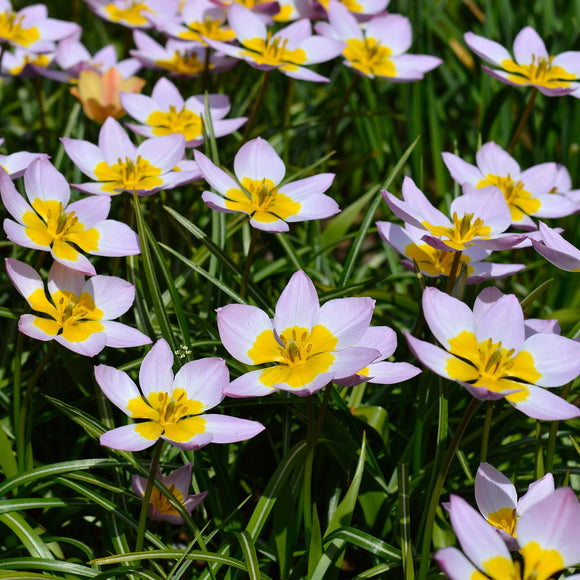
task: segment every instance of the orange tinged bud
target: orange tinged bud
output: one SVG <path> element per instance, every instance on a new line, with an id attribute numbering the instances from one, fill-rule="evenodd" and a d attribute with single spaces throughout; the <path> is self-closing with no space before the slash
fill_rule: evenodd
<path id="1" fill-rule="evenodd" d="M 102 124 L 109 117 L 120 118 L 126 114 L 121 105 L 119 97 L 119 92 L 126 92 L 139 93 L 145 85 L 145 80 L 135 76 L 124 79 L 116 68 L 111 67 L 104 74 L 94 70 L 84 70 L 80 73 L 77 86 L 70 89 L 71 93 L 81 102 L 85 115 L 92 120 Z"/>

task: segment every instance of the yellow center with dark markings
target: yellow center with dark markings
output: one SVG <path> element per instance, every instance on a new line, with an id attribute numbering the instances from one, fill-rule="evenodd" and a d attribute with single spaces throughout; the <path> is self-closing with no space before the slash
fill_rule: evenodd
<path id="1" fill-rule="evenodd" d="M 233 211 L 241 211 L 246 213 L 258 222 L 267 223 L 285 219 L 299 213 L 301 207 L 300 203 L 281 193 L 270 179 L 255 180 L 245 177 L 241 180 L 242 189 L 227 189 L 225 204 L 227 208 Z"/>
<path id="2" fill-rule="evenodd" d="M 4 41 L 20 45 L 24 47 L 28 47 L 32 44 L 40 39 L 40 30 L 36 27 L 25 28 L 22 26 L 23 20 L 23 16 L 19 16 L 16 12 L 6 10 L 0 14 L 0 38 Z"/>
<path id="3" fill-rule="evenodd" d="M 229 42 L 235 38 L 235 32 L 225 25 L 222 20 L 207 17 L 202 21 L 194 21 L 186 23 L 188 30 L 179 33 L 178 37 L 183 40 L 199 42 L 207 47 L 207 43 L 203 40 L 203 37 L 222 42 Z"/>
<path id="4" fill-rule="evenodd" d="M 375 75 L 392 78 L 398 76 L 394 62 L 391 58 L 392 52 L 390 48 L 381 44 L 379 40 L 371 37 L 366 37 L 362 40 L 358 39 L 346 39 L 347 46 L 343 51 L 343 55 L 351 64 L 353 68 L 366 75 Z"/>
<path id="5" fill-rule="evenodd" d="M 152 165 L 149 161 L 139 156 L 134 160 L 127 158 L 123 161 L 120 157 L 115 164 L 109 165 L 103 160 L 95 167 L 94 172 L 98 180 L 105 183 L 102 187 L 103 191 L 114 195 L 126 191 L 131 191 L 150 190 L 163 184 L 163 180 L 159 176 L 161 173 L 161 169 Z"/>
<path id="6" fill-rule="evenodd" d="M 526 351 L 520 351 L 516 353 L 514 349 L 507 349 L 502 346 L 502 341 L 494 342 L 490 339 L 478 342 L 474 333 L 467 331 L 463 331 L 449 341 L 449 352 L 455 356 L 448 359 L 446 369 L 450 378 L 470 383 L 473 387 L 484 387 L 491 391 L 500 393 L 506 390 L 519 390 L 517 392 L 507 395 L 507 399 L 513 402 L 520 402 L 527 399 L 529 392 L 525 384 L 535 384 L 543 376 L 536 370 L 532 355 Z"/>
<path id="7" fill-rule="evenodd" d="M 255 38 L 244 41 L 244 48 L 249 49 L 242 52 L 245 56 L 248 56 L 258 64 L 279 67 L 290 71 L 298 69 L 296 65 L 300 65 L 306 61 L 306 52 L 302 49 L 289 50 L 287 48 L 288 39 L 277 37 L 273 37 L 271 32 L 267 32 L 267 39 L 259 38 Z"/>
<path id="8" fill-rule="evenodd" d="M 504 531 L 515 538 L 516 536 L 516 527 L 517 517 L 515 508 L 504 507 L 494 512 L 490 512 L 487 517 L 489 523 L 494 526 Z"/>
<path id="9" fill-rule="evenodd" d="M 121 8 L 112 3 L 106 6 L 105 7 L 105 11 L 112 22 L 119 22 L 124 23 L 129 26 L 143 26 L 148 24 L 148 21 L 145 15 L 146 12 L 152 13 L 152 11 L 147 7 L 146 2 L 133 1 L 125 8 Z"/>
<path id="10" fill-rule="evenodd" d="M 480 180 L 477 185 L 477 188 L 482 188 L 491 185 L 498 187 L 503 193 L 510 210 L 511 216 L 513 221 L 520 221 L 527 215 L 532 215 L 540 209 L 541 205 L 540 201 L 532 197 L 531 193 L 524 189 L 524 184 L 520 181 L 514 181 L 509 174 L 507 176 L 503 176 L 488 174 L 485 179 Z"/>
<path id="11" fill-rule="evenodd" d="M 470 213 L 465 214 L 460 218 L 455 211 L 453 214 L 453 224 L 451 227 L 433 225 L 425 221 L 421 222 L 424 227 L 434 236 L 439 238 L 449 247 L 459 251 L 473 245 L 471 242 L 476 238 L 481 239 L 486 239 L 490 236 L 491 228 L 485 225 L 484 221 L 480 218 L 474 218 L 474 214 Z"/>
<path id="12" fill-rule="evenodd" d="M 180 515 L 173 505 L 170 502 L 167 497 L 160 492 L 160 490 L 154 487 L 151 493 L 150 499 L 150 503 L 155 508 L 157 512 L 163 515 L 169 515 L 178 516 Z M 173 484 L 168 487 L 169 490 L 179 503 L 183 504 L 183 495 L 179 489 L 177 489 Z"/>
<path id="13" fill-rule="evenodd" d="M 436 277 L 442 275 L 449 276 L 455 253 L 457 252 L 440 250 L 426 244 L 412 244 L 406 245 L 404 255 L 408 258 L 415 261 L 422 272 L 427 275 Z M 471 275 L 475 269 L 468 264 L 472 258 L 462 253 L 459 263 L 467 265 L 467 276 Z"/>
<path id="14" fill-rule="evenodd" d="M 553 56 L 547 57 L 537 57 L 533 55 L 532 63 L 528 64 L 519 65 L 511 59 L 506 59 L 501 62 L 502 67 L 509 73 L 507 79 L 514 83 L 522 85 L 536 85 L 551 89 L 570 87 L 570 82 L 576 80 L 576 74 L 570 73 L 560 66 L 552 65 Z"/>
<path id="15" fill-rule="evenodd" d="M 80 222 L 74 212 L 63 212 L 63 207 L 60 201 L 35 198 L 31 205 L 35 212 L 28 211 L 23 214 L 22 219 L 25 226 L 25 233 L 34 243 L 44 246 L 50 246 L 57 258 L 76 261 L 78 253 L 71 243 L 79 247 L 85 252 L 98 251 L 99 232 L 93 228 L 85 229 L 84 224 Z"/>
<path id="16" fill-rule="evenodd" d="M 260 381 L 266 386 L 272 387 L 277 384 L 284 383 L 293 388 L 298 388 L 311 382 L 320 374 L 327 372 L 331 367 L 335 359 L 333 351 L 339 341 L 324 325 L 316 325 L 311 329 L 296 326 L 287 328 L 276 338 L 272 330 L 265 330 L 260 334 L 247 354 L 255 365 L 274 362 L 278 365 L 263 370 L 260 376 Z"/>
<path id="17" fill-rule="evenodd" d="M 103 312 L 95 306 L 94 300 L 89 294 L 84 292 L 78 298 L 73 292 L 58 290 L 51 295 L 52 303 L 47 299 L 44 290 L 39 288 L 27 298 L 33 310 L 47 314 L 50 318 L 35 317 L 34 325 L 50 336 L 60 336 L 71 342 L 85 342 L 92 334 L 104 331 L 104 326 L 99 322 L 103 317 Z"/>
<path id="18" fill-rule="evenodd" d="M 146 439 L 153 440 L 163 435 L 174 441 L 181 442 L 187 441 L 197 434 L 204 433 L 206 421 L 198 415 L 203 411 L 204 406 L 200 401 L 188 399 L 185 389 L 177 388 L 171 394 L 164 391 L 153 392 L 148 395 L 146 400 L 141 397 L 137 397 L 130 400 L 126 407 L 132 417 L 138 419 L 148 419 L 148 421 L 136 424 L 135 431 Z"/>
<path id="19" fill-rule="evenodd" d="M 163 59 L 155 61 L 155 64 L 162 69 L 167 70 L 177 75 L 184 76 L 196 76 L 205 70 L 205 64 L 200 60 L 195 52 L 181 53 L 176 49 L 171 60 L 163 60 Z M 208 67 L 209 70 L 213 69 L 215 65 L 209 62 Z"/>
<path id="20" fill-rule="evenodd" d="M 184 135 L 187 142 L 198 138 L 202 136 L 202 119 L 198 114 L 183 107 L 179 110 L 174 106 L 170 104 L 169 111 L 155 111 L 148 116 L 146 120 L 146 124 L 152 127 L 154 135 L 161 136 L 177 133 Z"/>

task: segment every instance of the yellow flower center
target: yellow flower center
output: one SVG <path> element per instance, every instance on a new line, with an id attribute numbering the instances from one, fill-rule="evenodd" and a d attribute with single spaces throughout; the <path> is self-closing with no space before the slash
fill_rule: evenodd
<path id="1" fill-rule="evenodd" d="M 241 184 L 244 189 L 230 189 L 225 193 L 228 198 L 225 202 L 226 207 L 234 211 L 242 211 L 252 216 L 254 220 L 267 223 L 280 219 L 284 220 L 300 211 L 301 204 L 279 192 L 271 179 L 253 180 L 244 176 Z"/>
<path id="2" fill-rule="evenodd" d="M 146 120 L 146 123 L 153 128 L 153 133 L 157 136 L 162 136 L 177 133 L 184 135 L 187 142 L 201 137 L 202 133 L 202 120 L 200 116 L 194 112 L 186 109 L 183 107 L 178 111 L 172 104 L 169 111 L 156 111 L 150 114 Z"/>
<path id="3" fill-rule="evenodd" d="M 427 275 L 436 277 L 442 275 L 449 276 L 455 253 L 456 252 L 440 250 L 426 244 L 408 244 L 405 249 L 405 256 L 410 259 L 415 261 L 423 273 Z M 471 259 L 468 255 L 462 254 L 460 260 L 461 263 L 467 264 Z M 467 269 L 468 277 L 474 271 L 473 267 L 468 265 Z"/>
<path id="4" fill-rule="evenodd" d="M 362 40 L 358 39 L 350 39 L 346 40 L 347 46 L 343 51 L 343 55 L 351 64 L 353 68 L 366 75 L 375 75 L 392 78 L 397 76 L 396 66 L 390 57 L 392 53 L 390 48 L 382 45 L 377 39 L 370 37 L 366 37 Z"/>
<path id="5" fill-rule="evenodd" d="M 520 181 L 515 182 L 510 175 L 502 176 L 491 174 L 487 174 L 485 179 L 480 180 L 477 185 L 477 188 L 482 188 L 491 185 L 498 187 L 502 192 L 510 209 L 511 216 L 513 221 L 520 221 L 527 215 L 533 214 L 539 210 L 541 206 L 540 201 L 532 197 L 531 193 L 524 189 L 524 184 Z"/>
<path id="6" fill-rule="evenodd" d="M 121 22 L 129 26 L 141 26 L 146 25 L 148 21 L 144 14 L 147 12 L 151 13 L 152 12 L 147 6 L 145 2 L 133 1 L 125 8 L 120 8 L 114 4 L 110 4 L 104 8 L 112 22 Z"/>
<path id="7" fill-rule="evenodd" d="M 470 383 L 475 387 L 484 387 L 494 392 L 500 392 L 518 389 L 519 391 L 505 397 L 513 402 L 518 402 L 526 399 L 528 395 L 526 384 L 534 384 L 543 376 L 536 370 L 532 355 L 526 351 L 521 351 L 516 354 L 514 349 L 505 349 L 500 341 L 494 343 L 492 338 L 479 342 L 473 332 L 463 331 L 449 341 L 449 352 L 456 356 L 449 359 L 446 366 L 446 370 L 451 378 Z"/>
<path id="8" fill-rule="evenodd" d="M 341 3 L 345 5 L 349 11 L 355 13 L 361 13 L 363 9 L 362 5 L 355 0 L 341 0 Z M 328 10 L 329 0 L 320 0 L 320 2 L 326 10 Z"/>
<path id="9" fill-rule="evenodd" d="M 103 312 L 95 306 L 93 298 L 87 293 L 81 293 L 80 297 L 69 291 L 58 290 L 51 295 L 53 303 L 48 301 L 43 289 L 36 289 L 27 299 L 34 310 L 48 314 L 51 318 L 36 317 L 34 321 L 35 325 L 46 333 L 55 336 L 60 335 L 71 342 L 82 342 L 88 339 L 91 334 L 104 331 L 104 327 L 99 321 L 103 316 Z"/>
<path id="10" fill-rule="evenodd" d="M 570 81 L 576 80 L 576 74 L 567 72 L 563 67 L 551 65 L 554 56 L 546 57 L 537 57 L 534 55 L 530 64 L 519 65 L 510 59 L 503 60 L 501 64 L 505 70 L 509 73 L 508 80 L 521 85 L 536 85 L 548 88 L 565 88 L 570 86 Z"/>
<path id="11" fill-rule="evenodd" d="M 40 245 L 51 247 L 58 258 L 70 260 L 75 260 L 78 253 L 70 244 L 75 244 L 86 252 L 98 250 L 99 232 L 93 228 L 86 230 L 84 225 L 80 222 L 74 212 L 63 212 L 62 202 L 54 200 L 42 200 L 36 197 L 32 203 L 34 212 L 26 211 L 21 219 L 25 225 L 25 232 L 32 241 Z"/>
<path id="12" fill-rule="evenodd" d="M 228 27 L 223 25 L 223 21 L 219 19 L 214 19 L 207 17 L 202 21 L 196 21 L 185 23 L 189 30 L 179 34 L 178 37 L 184 40 L 199 42 L 207 46 L 202 37 L 209 38 L 216 41 L 229 42 L 235 38 L 235 32 Z"/>
<path id="13" fill-rule="evenodd" d="M 524 580 L 546 580 L 554 575 L 557 571 L 562 570 L 565 566 L 565 562 L 561 554 L 556 549 L 544 549 L 536 542 L 528 542 L 520 551 L 524 560 Z"/>
<path id="14" fill-rule="evenodd" d="M 260 376 L 260 381 L 265 385 L 270 387 L 283 382 L 294 388 L 303 386 L 313 381 L 319 374 L 327 372 L 333 364 L 335 357 L 333 353 L 338 341 L 327 328 L 321 325 L 315 325 L 311 330 L 303 327 L 294 326 L 286 329 L 276 338 L 272 330 L 263 331 L 256 339 L 252 347 L 247 354 L 255 364 L 274 362 L 278 365 L 263 370 Z"/>
<path id="15" fill-rule="evenodd" d="M 23 16 L 19 16 L 16 12 L 6 10 L 0 14 L 0 38 L 4 41 L 14 43 L 26 47 L 30 46 L 40 38 L 40 33 L 37 27 L 23 28 L 22 26 Z"/>
<path id="16" fill-rule="evenodd" d="M 496 511 L 488 514 L 488 522 L 492 525 L 503 530 L 513 537 L 516 538 L 516 525 L 517 519 L 516 510 L 513 508 L 503 507 Z"/>
<path id="17" fill-rule="evenodd" d="M 479 218 L 473 219 L 473 214 L 469 213 L 464 214 L 460 219 L 455 211 L 453 214 L 453 226 L 449 227 L 445 226 L 434 226 L 425 221 L 422 225 L 429 230 L 432 235 L 441 239 L 448 246 L 456 250 L 462 250 L 471 245 L 471 241 L 476 238 L 485 239 L 489 237 L 491 231 L 490 227 L 485 225 L 483 220 Z"/>
<path id="18" fill-rule="evenodd" d="M 8 71 L 11 75 L 16 76 L 20 74 L 24 70 L 25 66 L 29 64 L 33 64 L 39 67 L 45 68 L 49 66 L 51 62 L 51 58 L 48 56 L 43 54 L 35 55 L 29 55 L 27 54 L 19 65 L 13 68 Z"/>
<path id="19" fill-rule="evenodd" d="M 112 194 L 117 194 L 123 191 L 131 191 L 150 190 L 163 184 L 163 179 L 158 177 L 161 173 L 161 169 L 152 165 L 149 161 L 139 156 L 135 161 L 126 157 L 124 161 L 119 157 L 116 163 L 110 166 L 104 161 L 101 162 L 95 167 L 94 172 L 97 177 L 98 181 L 105 182 L 102 188 L 105 192 Z"/>
<path id="20" fill-rule="evenodd" d="M 483 562 L 482 561 L 482 566 L 487 575 L 494 580 L 521 580 L 521 575 L 520 568 L 518 563 L 514 563 L 512 559 L 497 555 Z"/>
<path id="21" fill-rule="evenodd" d="M 188 76 L 195 76 L 204 71 L 205 67 L 204 63 L 200 61 L 196 53 L 194 52 L 183 54 L 176 50 L 171 60 L 158 60 L 154 63 L 161 68 L 179 75 Z M 214 68 L 214 65 L 210 63 L 208 67 L 210 70 Z"/>
<path id="22" fill-rule="evenodd" d="M 150 440 L 158 438 L 162 434 L 175 441 L 182 442 L 190 440 L 194 435 L 205 432 L 205 419 L 198 416 L 203 410 L 204 406 L 200 401 L 188 399 L 186 390 L 178 388 L 170 394 L 164 391 L 153 392 L 148 395 L 146 401 L 141 397 L 137 397 L 128 401 L 127 408 L 133 418 L 150 420 L 136 425 L 136 431 L 142 436 Z"/>
<path id="23" fill-rule="evenodd" d="M 170 515 L 179 516 L 179 514 L 167 498 L 154 486 L 150 498 L 150 502 L 156 510 L 158 512 L 163 515 Z M 173 484 L 167 488 L 177 500 L 183 505 L 183 495 Z"/>
<path id="24" fill-rule="evenodd" d="M 244 46 L 250 50 L 243 51 L 243 54 L 250 57 L 258 64 L 274 66 L 280 67 L 284 70 L 296 70 L 296 66 L 306 61 L 306 52 L 302 49 L 288 50 L 286 47 L 288 40 L 280 37 L 273 37 L 271 32 L 269 31 L 266 39 L 258 38 L 251 39 L 245 42 Z"/>

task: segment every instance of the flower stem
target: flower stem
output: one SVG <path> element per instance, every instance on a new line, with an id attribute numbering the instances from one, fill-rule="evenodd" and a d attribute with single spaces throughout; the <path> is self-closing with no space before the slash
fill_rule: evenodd
<path id="1" fill-rule="evenodd" d="M 553 468 L 555 448 L 559 424 L 559 421 L 552 421 L 550 425 L 549 436 L 547 445 L 545 467 L 545 472 L 551 472 Z M 573 381 L 566 384 L 563 388 L 561 394 L 562 399 L 566 400 L 571 388 Z"/>
<path id="2" fill-rule="evenodd" d="M 479 399 L 472 398 L 459 425 L 458 426 L 447 450 L 440 468 L 438 474 L 430 499 L 423 535 L 419 576 L 419 580 L 426 580 L 428 569 L 430 562 L 429 553 L 431 546 L 432 534 L 437 508 L 439 504 L 441 494 L 450 466 L 458 448 L 463 435 L 479 404 Z"/>
<path id="3" fill-rule="evenodd" d="M 358 74 L 354 75 L 348 88 L 345 93 L 343 98 L 338 108 L 329 130 L 327 142 L 329 150 L 332 149 L 335 140 L 337 127 L 339 122 L 342 117 L 344 109 L 352 93 L 357 86 L 361 78 Z"/>
<path id="4" fill-rule="evenodd" d="M 310 394 L 307 398 L 307 444 L 304 465 L 303 496 L 303 505 L 304 527 L 307 547 L 309 546 L 310 540 L 312 521 L 312 502 L 311 498 L 312 478 L 314 450 L 321 430 L 331 393 L 332 385 L 330 382 L 326 387 L 316 423 L 314 421 L 314 396 Z"/>
<path id="5" fill-rule="evenodd" d="M 456 251 L 454 254 L 453 261 L 450 270 L 447 284 L 446 289 L 446 293 L 450 295 L 452 294 L 455 282 L 459 269 L 461 261 L 462 251 Z"/>
<path id="6" fill-rule="evenodd" d="M 258 94 L 255 101 L 248 121 L 245 126 L 241 144 L 240 145 L 244 144 L 247 140 L 249 136 L 251 130 L 253 126 L 260 106 L 264 96 L 266 87 L 271 74 L 271 70 L 266 71 L 262 79 L 262 83 Z"/>
<path id="7" fill-rule="evenodd" d="M 510 155 L 512 153 L 523 129 L 529 117 L 533 107 L 536 97 L 538 93 L 538 89 L 534 87 L 529 98 L 516 129 L 508 146 L 507 151 Z"/>
<path id="8" fill-rule="evenodd" d="M 139 519 L 137 537 L 135 547 L 135 552 L 140 552 L 143 548 L 144 540 L 146 529 L 146 522 L 149 504 L 160 461 L 161 454 L 163 446 L 163 440 L 158 439 L 154 452 L 150 467 L 150 472 L 142 502 Z"/>
<path id="9" fill-rule="evenodd" d="M 492 421 L 494 402 L 489 400 L 487 403 L 486 414 L 484 422 L 482 437 L 481 441 L 480 462 L 485 462 L 487 458 L 488 445 L 489 439 L 490 429 Z"/>
<path id="10" fill-rule="evenodd" d="M 246 259 L 244 268 L 241 288 L 240 292 L 240 296 L 244 299 L 246 298 L 251 268 L 253 261 L 257 244 L 258 236 L 258 231 L 255 227 L 251 227 L 251 239 Z"/>

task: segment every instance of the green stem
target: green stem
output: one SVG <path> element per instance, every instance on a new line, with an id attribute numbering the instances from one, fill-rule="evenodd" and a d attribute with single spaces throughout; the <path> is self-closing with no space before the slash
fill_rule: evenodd
<path id="1" fill-rule="evenodd" d="M 552 421 L 550 425 L 549 436 L 547 446 L 545 468 L 546 472 L 552 472 L 554 460 L 554 456 L 559 423 L 559 421 Z M 562 399 L 566 400 L 571 388 L 573 381 L 566 384 L 563 388 L 561 394 Z"/>
<path id="2" fill-rule="evenodd" d="M 489 437 L 492 420 L 494 404 L 494 401 L 488 401 L 487 403 L 486 414 L 484 422 L 482 437 L 481 441 L 480 462 L 485 462 L 487 458 L 488 447 Z"/>
<path id="3" fill-rule="evenodd" d="M 290 78 L 285 106 L 283 121 L 283 160 L 285 165 L 288 165 L 290 148 L 290 130 L 291 108 L 293 102 L 295 83 L 295 79 Z"/>
<path id="4" fill-rule="evenodd" d="M 355 74 L 352 79 L 350 84 L 337 110 L 337 112 L 333 120 L 328 133 L 328 138 L 327 142 L 329 151 L 333 147 L 335 140 L 337 127 L 343 115 L 344 109 L 352 93 L 357 86 L 361 78 L 358 74 Z"/>
<path id="5" fill-rule="evenodd" d="M 135 552 L 140 552 L 143 548 L 144 540 L 146 529 L 146 523 L 148 510 L 152 492 L 158 469 L 163 445 L 163 440 L 158 438 L 154 452 L 150 467 L 150 472 L 142 502 L 138 525 L 138 530 L 135 548 Z"/>
<path id="6" fill-rule="evenodd" d="M 251 268 L 252 266 L 258 239 L 258 231 L 255 227 L 251 227 L 251 240 L 249 246 L 244 268 L 241 288 L 240 292 L 240 296 L 244 299 L 246 298 Z"/>
<path id="7" fill-rule="evenodd" d="M 441 493 L 450 467 L 453 459 L 459 447 L 459 444 L 466 429 L 479 404 L 479 399 L 472 398 L 459 425 L 458 426 L 447 450 L 441 466 L 430 498 L 423 536 L 419 576 L 419 580 L 425 580 L 430 562 L 429 553 L 431 547 L 432 533 L 437 508 L 439 504 Z"/>
<path id="8" fill-rule="evenodd" d="M 450 295 L 452 294 L 455 282 L 460 265 L 461 261 L 462 251 L 455 251 L 454 254 L 453 261 L 451 266 L 447 284 L 446 289 L 446 293 Z"/>
<path id="9" fill-rule="evenodd" d="M 534 87 L 529 98 L 516 129 L 508 146 L 507 151 L 510 155 L 512 153 L 519 139 L 521 133 L 528 119 L 533 108 L 534 102 L 537 96 L 538 92 L 538 88 Z"/>
<path id="10" fill-rule="evenodd" d="M 56 350 L 57 341 L 51 341 L 50 346 L 29 381 L 27 387 L 20 409 L 18 421 L 18 437 L 20 452 L 18 458 L 19 470 L 24 471 L 26 463 L 27 436 L 27 420 L 28 410 L 31 402 L 33 390 L 44 368 Z"/>
<path id="11" fill-rule="evenodd" d="M 538 419 L 536 422 L 536 435 L 535 458 L 535 479 L 537 480 L 545 475 L 544 462 L 542 442 L 542 432 L 541 423 Z"/>
<path id="12" fill-rule="evenodd" d="M 209 91 L 210 71 L 210 48 L 206 47 L 204 63 L 204 67 L 202 79 L 202 88 L 201 92 L 203 95 L 207 91 Z"/>
<path id="13" fill-rule="evenodd" d="M 314 396 L 310 394 L 307 398 L 307 443 L 304 467 L 303 496 L 303 505 L 304 525 L 306 540 L 306 546 L 310 546 L 310 537 L 312 522 L 312 507 L 311 492 L 314 450 L 321 430 L 331 393 L 332 388 L 332 384 L 328 384 L 325 390 L 323 399 L 316 423 L 314 423 Z"/>
<path id="14" fill-rule="evenodd" d="M 244 129 L 241 145 L 246 142 L 249 136 L 251 130 L 253 126 L 260 106 L 264 96 L 266 87 L 271 74 L 271 70 L 265 72 L 263 77 L 261 86 L 250 115 L 250 117 Z"/>

